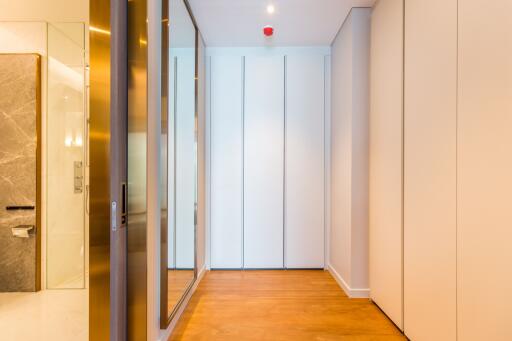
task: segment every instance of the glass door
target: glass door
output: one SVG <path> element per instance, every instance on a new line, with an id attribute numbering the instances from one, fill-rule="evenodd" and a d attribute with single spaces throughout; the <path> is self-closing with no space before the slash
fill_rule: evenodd
<path id="1" fill-rule="evenodd" d="M 86 288 L 86 255 L 85 230 L 86 168 L 86 144 L 85 67 L 84 58 L 85 44 L 83 23 L 54 23 L 48 25 L 47 41 L 48 47 L 48 62 L 47 125 L 46 129 L 47 139 L 46 170 L 47 182 L 46 199 L 47 203 L 46 264 L 46 285 L 48 289 Z"/>

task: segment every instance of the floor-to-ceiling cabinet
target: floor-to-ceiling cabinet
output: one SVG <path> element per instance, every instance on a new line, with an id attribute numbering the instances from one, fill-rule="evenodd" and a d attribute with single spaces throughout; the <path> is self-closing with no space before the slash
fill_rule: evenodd
<path id="1" fill-rule="evenodd" d="M 512 191 L 512 158 L 510 154 L 512 122 L 512 62 L 509 56 L 512 51 L 512 32 L 507 26 L 512 18 L 512 3 L 507 0 L 488 0 L 484 6 L 477 0 L 430 1 L 404 0 L 403 13 L 397 0 L 380 0 L 374 9 L 372 20 L 374 35 L 372 39 L 372 78 L 370 202 L 370 260 L 372 297 L 411 340 L 511 340 L 512 333 L 508 325 L 510 318 L 512 276 L 506 269 L 512 268 L 512 252 L 508 242 L 512 238 L 509 227 L 512 219 L 506 195 Z M 403 89 L 383 86 L 383 77 L 398 60 L 380 48 L 389 41 L 391 30 L 384 34 L 382 22 L 395 22 L 404 17 L 403 48 Z M 387 226 L 377 218 L 388 217 L 381 208 L 386 207 L 394 196 L 382 186 L 382 179 L 390 179 L 389 170 L 402 168 L 401 182 L 392 188 L 403 192 L 403 244 L 398 246 L 399 231 L 397 218 Z M 403 149 L 403 160 L 383 157 L 384 136 L 394 136 L 403 130 L 403 143 L 386 141 L 393 150 Z M 382 275 L 386 273 L 395 274 L 400 270 L 404 289 L 400 296 Z M 402 252 L 404 258 L 383 256 L 385 250 L 394 245 L 393 250 Z M 390 104 L 403 102 L 403 122 L 395 118 L 400 110 L 398 104 L 391 110 Z M 403 316 L 402 325 L 397 318 L 398 311 Z M 395 39 L 399 39 L 399 32 L 395 32 Z M 388 161 L 390 167 L 382 167 Z"/>
<path id="2" fill-rule="evenodd" d="M 284 268 L 284 223 L 284 102 L 284 56 L 277 56 L 249 56 L 245 58 L 244 111 L 244 205 L 243 209 L 244 221 L 244 255 L 243 259 L 245 268 Z"/>
<path id="3" fill-rule="evenodd" d="M 456 330 L 456 130 L 457 52 L 457 0 L 405 0 L 404 72 L 404 244 L 404 331 L 411 340 L 455 340 Z"/>
<path id="4" fill-rule="evenodd" d="M 512 0 L 489 0 L 484 2 L 476 0 L 458 0 L 458 66 L 457 177 L 457 318 L 458 340 L 465 341 L 489 340 L 500 341 L 512 340 L 511 316 L 512 298 L 512 227 L 512 214 L 510 196 L 512 192 L 512 36 Z"/>
<path id="5" fill-rule="evenodd" d="M 228 53 L 214 53 L 210 57 L 209 111 L 210 123 L 210 264 L 212 269 L 227 268 L 324 268 L 325 221 L 325 147 L 325 56 L 329 52 L 321 48 L 291 53 L 268 53 L 249 49 L 243 53 L 229 49 Z"/>
<path id="6" fill-rule="evenodd" d="M 324 195 L 325 178 L 324 173 L 325 162 L 324 143 L 325 89 L 325 64 L 323 55 L 292 55 L 286 57 L 286 88 L 285 141 L 286 145 L 285 166 L 285 264 L 287 268 L 324 268 L 324 263 L 325 224 Z"/>
<path id="7" fill-rule="evenodd" d="M 391 319 L 399 328 L 403 329 L 403 309 L 402 240 L 403 198 L 402 183 L 403 137 L 403 0 L 384 1 L 378 1 L 372 11 L 371 26 L 370 87 L 369 156 L 369 261 L 370 297 Z"/>
<path id="8" fill-rule="evenodd" d="M 211 193 L 210 204 L 211 268 L 242 268 L 243 249 L 242 245 L 243 205 L 243 93 L 244 56 L 228 56 L 223 58 L 211 58 L 210 63 L 210 135 L 211 164 L 210 169 L 210 187 Z"/>

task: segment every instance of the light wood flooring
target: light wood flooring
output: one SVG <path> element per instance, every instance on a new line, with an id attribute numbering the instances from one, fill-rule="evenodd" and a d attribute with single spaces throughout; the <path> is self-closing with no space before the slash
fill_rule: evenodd
<path id="1" fill-rule="evenodd" d="M 287 340 L 406 340 L 399 331 L 381 311 L 367 299 L 349 299 L 328 272 L 320 270 L 289 270 L 285 271 L 212 271 L 207 273 L 199 285 L 169 340 L 270 340 L 274 341 Z"/>
<path id="2" fill-rule="evenodd" d="M 176 304 L 181 298 L 188 287 L 194 278 L 194 270 L 176 270 L 168 269 L 168 311 L 171 312 Z"/>

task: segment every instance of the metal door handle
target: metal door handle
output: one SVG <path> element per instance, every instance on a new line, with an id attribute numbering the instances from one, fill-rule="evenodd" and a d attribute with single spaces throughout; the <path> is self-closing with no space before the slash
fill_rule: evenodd
<path id="1" fill-rule="evenodd" d="M 27 205 L 12 205 L 10 206 L 6 206 L 5 209 L 9 211 L 10 210 L 34 210 L 35 208 L 35 206 Z"/>

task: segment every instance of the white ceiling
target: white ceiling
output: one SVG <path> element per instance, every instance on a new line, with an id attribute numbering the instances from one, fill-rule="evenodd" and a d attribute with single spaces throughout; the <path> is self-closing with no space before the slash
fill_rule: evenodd
<path id="1" fill-rule="evenodd" d="M 191 48 L 195 46 L 195 28 L 189 14 L 184 2 L 181 0 L 169 0 L 170 31 L 169 36 L 170 41 L 169 46 L 172 48 Z"/>
<path id="2" fill-rule="evenodd" d="M 189 0 L 193 12 L 204 40 L 207 46 L 299 46 L 326 46 L 331 44 L 341 25 L 352 7 L 371 7 L 376 0 Z M 272 25 L 275 30 L 274 38 L 264 38 L 262 30 L 265 25 Z M 267 14 L 266 7 L 270 4 L 275 5 L 275 14 Z"/>

